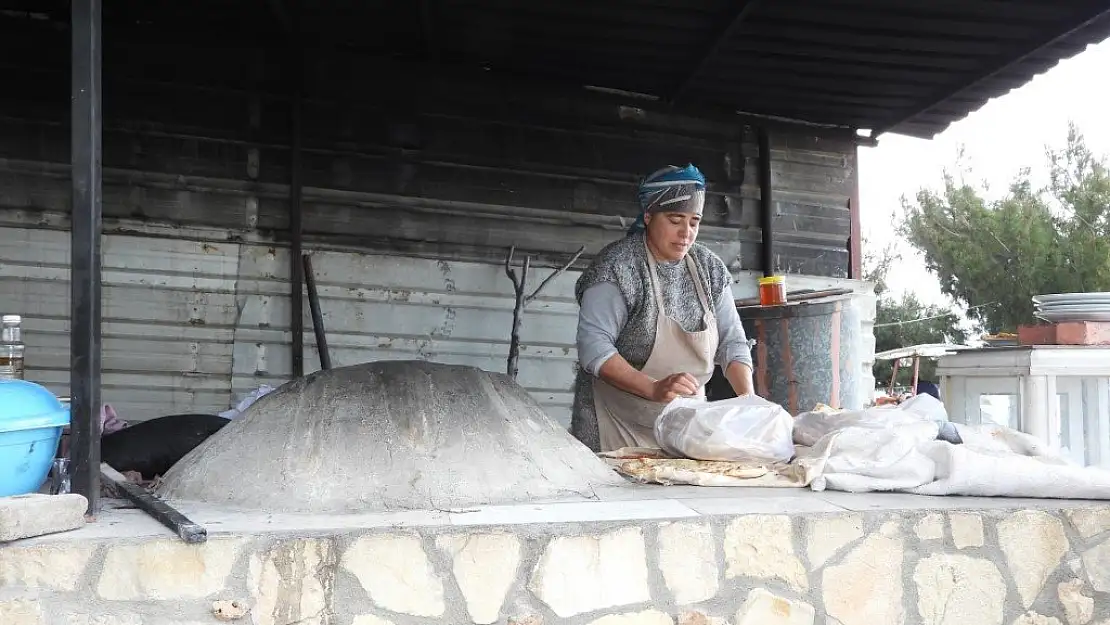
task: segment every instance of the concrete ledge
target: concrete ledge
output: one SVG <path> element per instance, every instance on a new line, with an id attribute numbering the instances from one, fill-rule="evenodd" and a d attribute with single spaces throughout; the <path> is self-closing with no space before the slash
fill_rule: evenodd
<path id="1" fill-rule="evenodd" d="M 36 494 L 14 496 L 0 497 L 0 542 L 10 541 L 76 529 L 85 525 L 85 513 L 89 504 L 85 497 L 75 494 L 54 495 Z"/>
<path id="2" fill-rule="evenodd" d="M 0 546 L 0 624 L 212 625 L 237 615 L 232 603 L 250 612 L 240 622 L 262 625 L 344 625 L 496 623 L 594 625 L 654 624 L 867 625 L 882 623 L 1103 625 L 1110 622 L 1110 506 L 1089 502 L 915 497 L 907 495 L 858 495 L 774 489 L 700 489 L 676 487 L 640 487 L 601 493 L 599 502 L 534 504 L 463 511 L 406 512 L 352 517 L 268 516 L 182 505 L 193 518 L 209 527 L 209 543 L 189 547 L 134 510 L 107 510 L 96 523 L 77 531 Z"/>

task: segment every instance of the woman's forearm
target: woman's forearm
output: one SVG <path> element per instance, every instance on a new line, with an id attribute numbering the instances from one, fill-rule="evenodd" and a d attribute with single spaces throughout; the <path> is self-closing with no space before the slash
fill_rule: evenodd
<path id="1" fill-rule="evenodd" d="M 740 362 L 735 361 L 730 363 L 725 371 L 725 376 L 730 383 L 734 391 L 738 396 L 747 395 L 754 393 L 754 388 L 752 370 L 748 365 Z"/>
<path id="2" fill-rule="evenodd" d="M 600 378 L 612 386 L 645 399 L 651 399 L 653 395 L 653 388 L 655 380 L 633 367 L 619 354 L 614 354 L 603 363 L 598 372 Z"/>

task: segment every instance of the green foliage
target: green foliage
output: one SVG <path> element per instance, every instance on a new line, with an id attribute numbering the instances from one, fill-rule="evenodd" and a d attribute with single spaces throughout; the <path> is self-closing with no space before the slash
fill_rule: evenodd
<path id="1" fill-rule="evenodd" d="M 914 295 L 909 293 L 896 296 L 890 293 L 887 281 L 889 268 L 899 259 L 892 244 L 876 253 L 864 255 L 865 279 L 876 284 L 875 292 L 878 297 L 875 325 L 876 352 L 929 343 L 966 343 L 967 334 L 960 326 L 961 318 L 959 314 L 941 307 L 922 303 Z M 879 386 L 884 388 L 889 384 L 892 372 L 893 361 L 875 362 L 873 373 Z M 921 359 L 920 379 L 935 381 L 936 360 Z M 906 387 L 912 383 L 912 365 L 900 369 L 897 384 Z"/>
<path id="2" fill-rule="evenodd" d="M 1071 126 L 1065 149 L 1048 151 L 1050 183 L 1046 189 L 1034 190 L 1028 169 L 1018 175 L 1003 198 L 988 202 L 979 190 L 946 174 L 944 192 L 919 191 L 915 202 L 903 201 L 906 215 L 899 231 L 923 254 L 928 268 L 938 276 L 942 292 L 969 307 L 969 314 L 989 332 L 1015 331 L 1019 325 L 1035 322 L 1031 297 L 1036 294 L 1110 290 L 1110 180 L 1105 159 L 1093 156 L 1075 126 Z"/>

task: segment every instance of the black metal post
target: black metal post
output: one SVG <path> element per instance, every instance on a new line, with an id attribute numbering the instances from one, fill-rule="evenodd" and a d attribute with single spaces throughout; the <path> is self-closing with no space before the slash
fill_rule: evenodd
<path id="1" fill-rule="evenodd" d="M 762 236 L 762 268 L 765 276 L 771 276 L 775 273 L 774 246 L 772 173 L 771 168 L 772 161 L 768 129 L 761 127 L 758 131 L 758 143 L 760 156 L 759 167 L 760 205 L 760 224 Z"/>
<path id="2" fill-rule="evenodd" d="M 322 370 L 330 370 L 332 366 L 321 309 L 310 256 L 306 254 L 303 258 L 303 265 L 307 294 L 319 357 L 320 365 Z"/>
<path id="3" fill-rule="evenodd" d="M 289 214 L 291 248 L 290 255 L 291 289 L 292 371 L 294 378 L 304 376 L 303 285 L 304 281 L 302 260 L 303 248 L 302 205 L 302 158 L 301 151 L 302 129 L 302 101 L 301 88 L 303 73 L 300 53 L 294 41 L 292 51 L 292 67 L 294 85 L 291 103 L 291 130 Z"/>
<path id="4" fill-rule="evenodd" d="M 70 315 L 71 357 L 70 388 L 72 417 L 70 431 L 70 459 L 72 489 L 88 499 L 87 515 L 95 516 L 98 511 L 100 487 L 101 277 L 102 185 L 101 32 L 101 0 L 71 0 L 71 176 L 72 184 L 71 267 L 71 311 Z"/>

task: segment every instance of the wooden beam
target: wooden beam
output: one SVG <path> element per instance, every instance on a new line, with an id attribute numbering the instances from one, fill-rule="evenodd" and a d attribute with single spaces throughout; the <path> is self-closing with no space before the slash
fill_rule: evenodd
<path id="1" fill-rule="evenodd" d="M 764 0 L 744 0 L 737 2 L 731 14 L 723 19 L 724 27 L 710 40 L 710 44 L 698 56 L 695 60 L 691 71 L 666 99 L 671 103 L 677 102 L 695 81 L 704 69 L 711 63 L 725 43 L 729 41 Z"/>
<path id="2" fill-rule="evenodd" d="M 852 182 L 852 194 L 849 200 L 850 234 L 848 243 L 849 251 L 849 278 L 857 280 L 863 280 L 862 261 L 862 226 L 860 197 L 859 146 L 854 148 L 854 161 L 851 174 Z"/>

